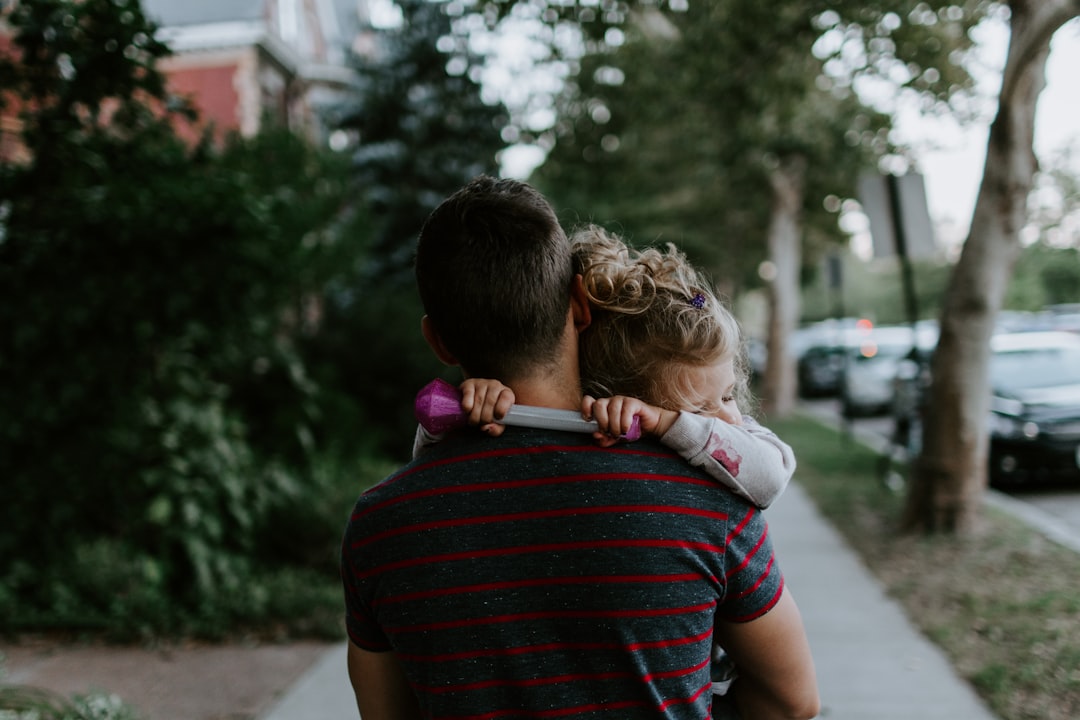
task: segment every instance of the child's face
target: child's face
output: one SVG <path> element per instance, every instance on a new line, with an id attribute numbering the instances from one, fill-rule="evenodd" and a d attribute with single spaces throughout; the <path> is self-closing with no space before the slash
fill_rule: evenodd
<path id="1" fill-rule="evenodd" d="M 693 406 L 685 409 L 698 414 L 718 418 L 730 424 L 741 424 L 741 417 L 734 394 L 736 386 L 736 377 L 733 359 L 727 359 L 714 364 L 690 368 L 686 375 Z"/>

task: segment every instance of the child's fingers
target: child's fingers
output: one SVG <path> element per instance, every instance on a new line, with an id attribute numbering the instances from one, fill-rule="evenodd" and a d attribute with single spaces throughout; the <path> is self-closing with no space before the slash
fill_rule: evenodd
<path id="1" fill-rule="evenodd" d="M 603 432 L 593 432 L 593 437 L 597 445 L 604 448 L 611 447 L 619 442 L 619 438 L 615 437 Z"/>
<path id="2" fill-rule="evenodd" d="M 604 428 L 609 435 L 616 438 L 625 435 L 633 422 L 633 418 L 636 412 L 636 408 L 639 404 L 635 399 L 622 396 L 615 396 L 607 400 L 607 416 Z"/>
<path id="3" fill-rule="evenodd" d="M 498 437 L 505 431 L 506 427 L 504 424 L 495 422 L 489 423 L 480 426 L 480 430 L 487 435 L 491 437 Z"/>
<path id="4" fill-rule="evenodd" d="M 494 422 L 504 417 L 513 405 L 515 397 L 513 391 L 498 381 L 479 379 L 468 379 L 461 385 L 462 397 L 462 409 L 467 414 L 469 422 L 476 425 L 482 425 Z M 498 435 L 503 431 L 499 430 Z"/>
<path id="5" fill-rule="evenodd" d="M 600 432 L 607 433 L 609 428 L 609 412 L 610 398 L 596 399 L 592 404 L 589 413 L 590 418 L 596 422 Z"/>
<path id="6" fill-rule="evenodd" d="M 504 418 L 511 408 L 514 403 L 515 397 L 513 392 L 508 388 L 503 388 L 496 397 L 492 416 L 496 419 L 500 419 Z"/>
<path id="7" fill-rule="evenodd" d="M 479 425 L 491 423 L 495 420 L 494 410 L 497 394 L 494 394 L 491 388 L 487 386 L 481 386 L 476 389 L 476 394 L 473 407 L 469 414 L 470 422 Z"/>
<path id="8" fill-rule="evenodd" d="M 620 405 L 620 428 L 618 434 L 619 436 L 626 435 L 630 430 L 633 425 L 635 416 L 640 415 L 643 403 L 635 399 L 628 398 Z"/>
<path id="9" fill-rule="evenodd" d="M 597 400 L 593 405 L 592 412 L 600 430 L 613 438 L 618 438 L 626 434 L 633 422 L 635 404 L 633 400 L 620 396 Z"/>

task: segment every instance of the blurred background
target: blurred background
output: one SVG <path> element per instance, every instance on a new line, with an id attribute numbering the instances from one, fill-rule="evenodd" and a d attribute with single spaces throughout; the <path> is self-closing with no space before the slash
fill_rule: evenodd
<path id="1" fill-rule="evenodd" d="M 433 376 L 456 377 L 428 352 L 418 331 L 421 312 L 411 273 L 412 244 L 427 213 L 444 197 L 481 172 L 526 178 L 550 197 L 566 227 L 598 222 L 640 246 L 673 241 L 709 272 L 741 318 L 765 413 L 782 419 L 799 399 L 836 398 L 845 416 L 890 414 L 898 380 L 919 377 L 918 350 L 931 351 L 970 221 L 1008 43 L 1008 5 L 989 2 L 524 1 L 320 0 L 12 0 L 0 3 L 0 538 L 0 632 L 65 629 L 128 640 L 174 634 L 219 638 L 244 630 L 281 636 L 341 637 L 336 544 L 356 494 L 408 457 L 413 437 L 412 398 Z M 1039 116 L 1038 163 L 996 328 L 1080 331 L 1080 175 L 1075 142 Z M 923 177 L 907 253 L 880 247 L 859 183 L 869 177 Z M 1055 33 L 1050 69 L 1080 46 L 1075 20 Z M 778 356 L 799 385 L 765 381 Z M 887 362 L 856 379 L 845 371 L 876 357 Z M 1045 98 L 1072 96 L 1054 70 Z M 975 158 L 949 155 L 973 144 Z"/>

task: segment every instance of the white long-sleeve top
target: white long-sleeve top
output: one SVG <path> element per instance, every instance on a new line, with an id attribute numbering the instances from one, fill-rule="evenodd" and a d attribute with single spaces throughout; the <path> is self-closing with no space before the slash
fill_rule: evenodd
<path id="1" fill-rule="evenodd" d="M 795 470 L 796 462 L 793 450 L 774 433 L 748 416 L 743 416 L 741 425 L 733 425 L 719 419 L 682 411 L 671 427 L 660 439 L 664 444 L 738 494 L 761 508 L 767 508 L 786 488 Z"/>
<path id="2" fill-rule="evenodd" d="M 743 416 L 743 425 L 731 425 L 717 418 L 706 417 L 683 411 L 665 434 L 659 440 L 693 465 L 702 469 L 722 484 L 761 508 L 766 508 L 783 492 L 794 473 L 796 462 L 792 449 L 770 430 L 762 426 L 749 416 Z M 441 436 L 429 433 L 419 426 L 414 441 L 413 454 L 414 458 L 427 446 L 439 441 Z"/>

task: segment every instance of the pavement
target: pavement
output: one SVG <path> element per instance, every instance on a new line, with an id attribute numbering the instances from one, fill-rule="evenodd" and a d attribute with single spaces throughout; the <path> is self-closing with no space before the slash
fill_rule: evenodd
<path id="1" fill-rule="evenodd" d="M 822 701 L 822 720 L 996 720 L 968 683 L 958 676 L 942 652 L 913 626 L 897 602 L 890 598 L 848 544 L 822 515 L 795 480 L 766 514 L 786 580 L 801 610 L 815 660 Z M 359 717 L 347 678 L 344 643 L 309 642 L 243 647 L 195 646 L 152 649 L 99 646 L 75 647 L 45 643 L 0 644 L 4 662 L 0 682 L 42 687 L 69 694 L 95 690 L 113 692 L 140 711 L 146 720 L 339 720 Z"/>

